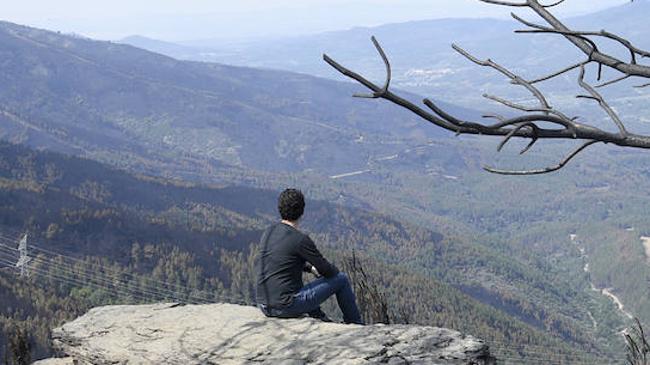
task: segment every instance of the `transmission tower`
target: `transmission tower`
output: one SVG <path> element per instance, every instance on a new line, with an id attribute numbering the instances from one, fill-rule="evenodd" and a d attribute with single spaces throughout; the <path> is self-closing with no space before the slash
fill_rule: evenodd
<path id="1" fill-rule="evenodd" d="M 16 268 L 19 268 L 21 277 L 28 277 L 29 273 L 27 264 L 32 260 L 28 255 L 28 249 L 27 245 L 28 235 L 24 234 L 19 243 L 18 251 L 20 256 L 16 264 Z"/>

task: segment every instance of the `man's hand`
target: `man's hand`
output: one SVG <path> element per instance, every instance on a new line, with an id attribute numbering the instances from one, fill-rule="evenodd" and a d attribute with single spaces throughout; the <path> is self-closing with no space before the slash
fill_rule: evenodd
<path id="1" fill-rule="evenodd" d="M 312 265 L 310 271 L 313 275 L 317 277 L 321 277 L 320 273 L 318 271 L 315 266 Z"/>

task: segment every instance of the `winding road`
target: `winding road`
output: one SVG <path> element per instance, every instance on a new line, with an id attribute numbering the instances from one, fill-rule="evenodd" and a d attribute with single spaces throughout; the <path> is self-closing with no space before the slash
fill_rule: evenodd
<path id="1" fill-rule="evenodd" d="M 589 263 L 589 256 L 586 252 L 585 248 L 581 246 L 576 234 L 570 234 L 570 239 L 573 244 L 577 246 L 577 247 L 580 252 L 584 262 L 585 263 L 583 269 L 585 272 L 589 274 L 589 280 L 592 291 L 598 292 L 602 295 L 610 299 L 617 307 L 620 313 L 629 319 L 633 320 L 635 318 L 633 314 L 626 310 L 624 305 L 620 298 L 613 293 L 614 288 L 599 288 L 595 285 L 591 279 L 591 275 Z M 650 237 L 646 237 L 649 239 L 644 242 L 646 249 L 646 254 L 650 253 L 648 250 L 650 247 Z M 589 313 L 590 317 L 593 318 L 593 314 Z"/>

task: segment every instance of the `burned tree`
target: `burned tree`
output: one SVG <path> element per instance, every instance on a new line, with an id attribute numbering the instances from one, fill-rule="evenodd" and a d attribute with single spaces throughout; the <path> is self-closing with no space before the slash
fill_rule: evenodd
<path id="1" fill-rule="evenodd" d="M 643 329 L 641 322 L 635 317 L 635 325 L 630 329 L 624 331 L 624 336 L 626 344 L 626 348 L 627 352 L 626 357 L 626 364 L 631 365 L 647 365 L 650 360 L 650 344 Z"/>
<path id="2" fill-rule="evenodd" d="M 570 153 L 558 164 L 544 168 L 528 170 L 503 170 L 490 167 L 483 167 L 489 172 L 507 175 L 531 175 L 549 173 L 560 169 L 586 148 L 598 143 L 612 144 L 623 147 L 650 149 L 650 136 L 635 134 L 628 131 L 617 113 L 597 90 L 630 78 L 650 79 L 650 66 L 639 63 L 640 59 L 650 57 L 650 53 L 635 46 L 629 40 L 608 31 L 587 31 L 570 29 L 552 13 L 551 8 L 563 4 L 563 0 L 545 6 L 538 0 L 524 0 L 520 2 L 491 0 L 477 0 L 485 3 L 518 8 L 529 8 L 545 21 L 545 25 L 531 22 L 512 13 L 512 17 L 527 28 L 516 33 L 552 34 L 562 37 L 578 49 L 584 56 L 584 60 L 547 75 L 533 79 L 528 79 L 516 74 L 507 68 L 489 59 L 482 61 L 457 45 L 452 45 L 453 49 L 470 61 L 480 66 L 491 68 L 507 77 L 512 84 L 523 87 L 533 95 L 539 105 L 533 106 L 524 105 L 493 95 L 483 95 L 489 99 L 517 111 L 519 115 L 509 118 L 496 115 L 485 115 L 484 118 L 495 119 L 493 124 L 458 119 L 429 99 L 423 99 L 424 107 L 415 104 L 389 90 L 391 79 L 391 65 L 386 54 L 376 39 L 372 36 L 372 41 L 385 65 L 386 71 L 386 82 L 380 86 L 340 64 L 327 55 L 323 56 L 325 61 L 340 73 L 358 82 L 373 92 L 369 94 L 356 94 L 355 97 L 385 99 L 414 113 L 428 122 L 458 134 L 490 135 L 503 137 L 497 148 L 498 152 L 513 138 L 530 139 L 530 143 L 519 153 L 524 154 L 540 139 L 557 139 L 578 140 L 583 143 Z M 571 117 L 552 106 L 537 85 L 574 70 L 579 70 L 578 84 L 585 93 L 576 97 L 594 101 L 604 110 L 617 128 L 617 132 L 610 132 L 589 124 L 579 122 L 577 117 Z M 615 42 L 625 49 L 630 59 L 623 60 L 599 49 L 599 41 L 605 39 Z M 591 85 L 585 78 L 587 65 L 596 65 L 598 85 Z M 610 80 L 602 81 L 604 68 L 613 70 L 618 76 Z M 649 82 L 635 86 L 641 88 L 650 87 Z"/>
<path id="3" fill-rule="evenodd" d="M 346 257 L 342 266 L 343 271 L 348 273 L 356 295 L 358 306 L 365 323 L 372 324 L 378 323 L 389 324 L 396 321 L 391 321 L 389 305 L 386 295 L 366 271 L 362 262 L 357 256 L 353 249 L 351 257 Z"/>
<path id="4" fill-rule="evenodd" d="M 6 365 L 24 365 L 31 364 L 31 360 L 32 342 L 28 333 L 27 328 L 21 325 L 16 325 L 10 328 L 5 349 L 5 358 L 4 360 Z"/>

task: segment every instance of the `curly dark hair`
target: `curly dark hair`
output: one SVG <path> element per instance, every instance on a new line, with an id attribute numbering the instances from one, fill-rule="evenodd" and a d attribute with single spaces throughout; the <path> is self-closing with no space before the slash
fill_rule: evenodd
<path id="1" fill-rule="evenodd" d="M 284 190 L 280 195 L 278 199 L 278 209 L 281 216 L 283 220 L 294 221 L 298 220 L 303 214 L 305 205 L 304 196 L 300 190 L 290 188 Z"/>

